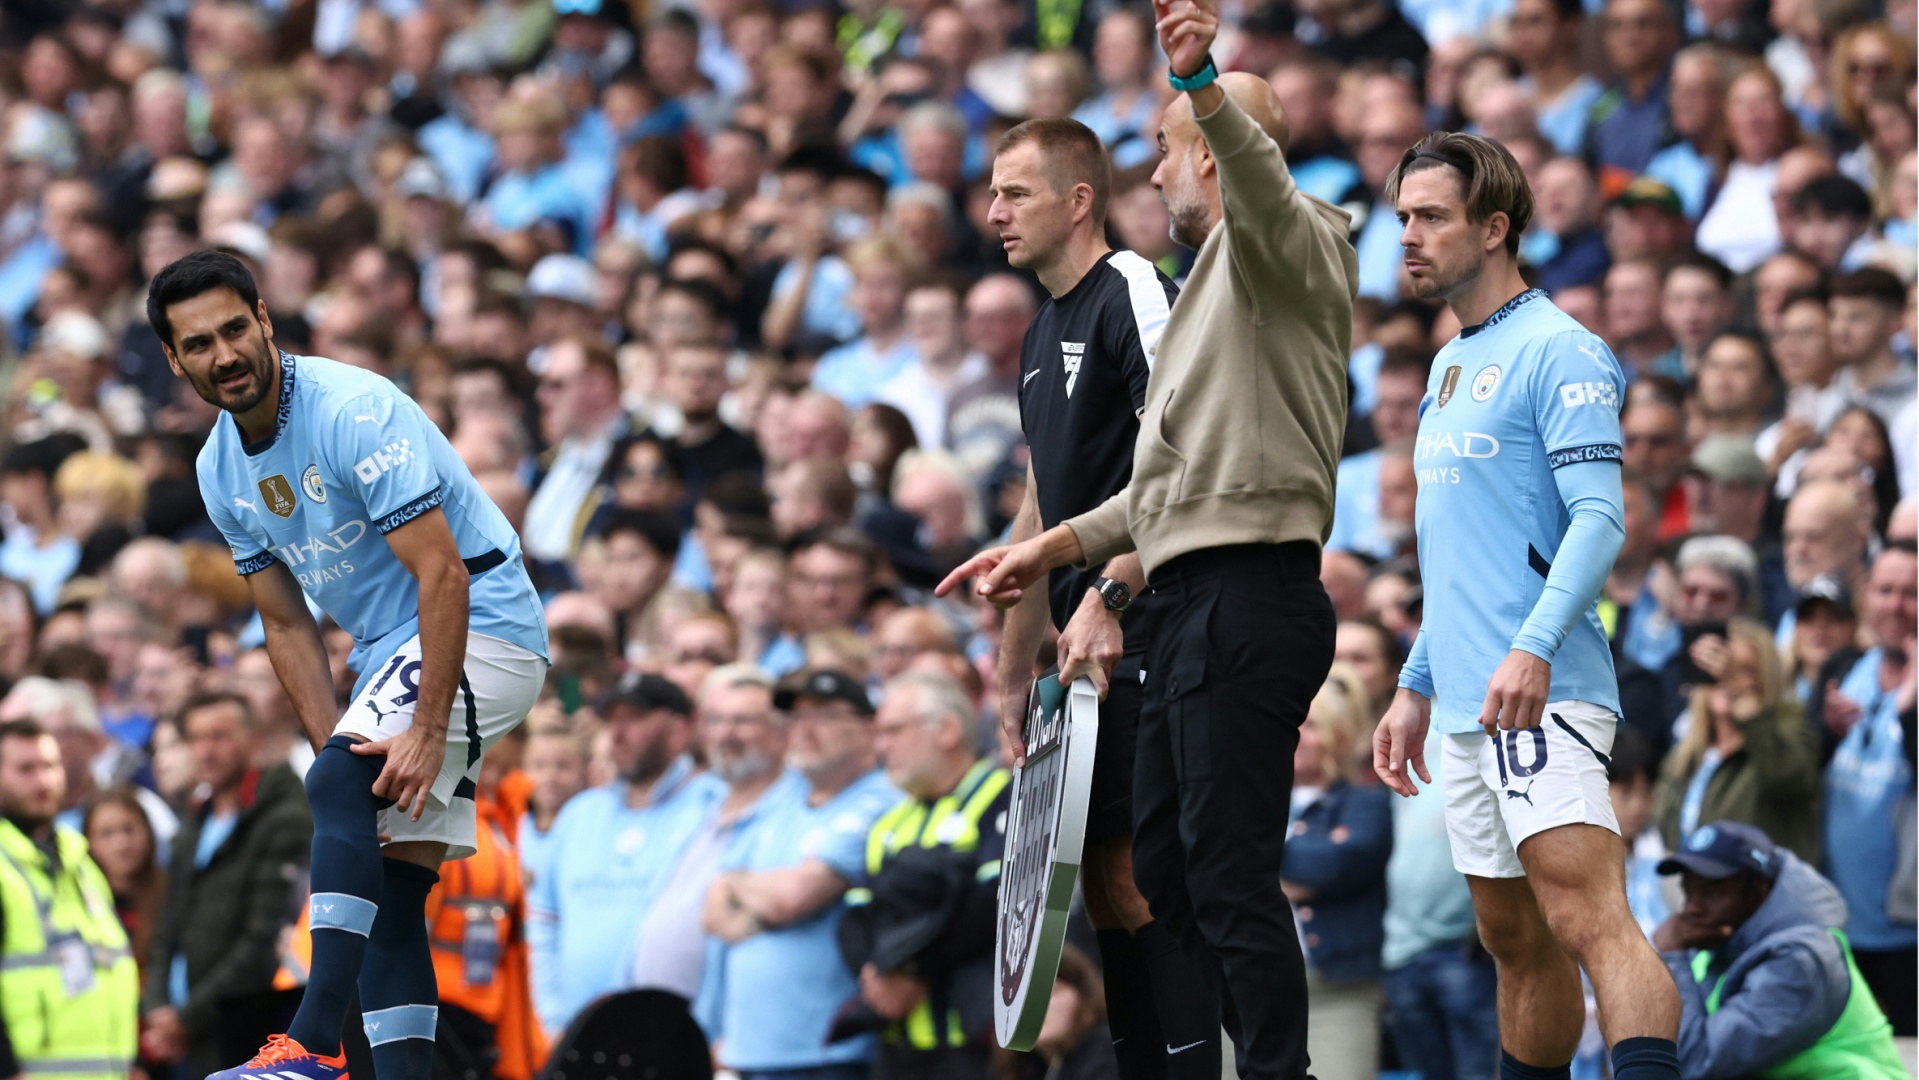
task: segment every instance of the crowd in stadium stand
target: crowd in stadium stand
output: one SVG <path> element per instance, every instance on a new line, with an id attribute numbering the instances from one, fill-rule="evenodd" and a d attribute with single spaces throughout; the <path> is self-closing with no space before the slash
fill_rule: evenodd
<path id="1" fill-rule="evenodd" d="M 743 1075 L 910 1076 L 887 1047 L 949 1038 L 981 1047 L 979 1076 L 1114 1077 L 1096 970 L 1071 949 L 1037 1050 L 991 1053 L 983 924 L 950 910 L 939 941 L 908 948 L 882 920 L 854 947 L 838 923 L 859 906 L 902 799 L 955 800 L 997 780 L 999 687 L 996 611 L 930 586 L 1009 526 L 1028 479 L 1018 394 L 1022 335 L 1044 292 L 1008 265 L 987 216 L 994 141 L 1020 119 L 1071 114 L 1108 144 L 1114 172 L 1108 234 L 1178 280 L 1189 262 L 1149 181 L 1170 86 L 1141 0 L 59 0 L 4 0 L 0 30 L 0 722 L 33 721 L 56 737 L 65 779 L 58 821 L 86 833 L 137 960 L 141 1070 L 153 1080 L 215 1071 L 303 980 L 306 744 L 194 475 L 195 454 L 220 416 L 175 375 L 143 308 L 150 277 L 200 247 L 229 250 L 255 273 L 279 347 L 373 369 L 413 395 L 517 529 L 552 631 L 548 689 L 520 732 L 487 755 L 479 856 L 446 869 L 429 917 L 441 987 L 445 1075 L 529 1080 L 602 997 L 648 988 L 684 997 L 718 1064 Z M 1685 901 L 1657 864 L 1715 821 L 1749 823 L 1825 878 L 1861 972 L 1900 1036 L 1915 1035 L 1915 697 L 1919 679 L 1915 84 L 1914 0 L 1227 0 L 1217 64 L 1270 77 L 1290 124 L 1289 166 L 1304 191 L 1346 209 L 1359 262 L 1347 435 L 1322 577 L 1339 613 L 1337 664 L 1301 739 L 1286 880 L 1312 972 L 1316 1074 L 1487 1075 L 1496 1055 L 1492 962 L 1476 947 L 1467 885 L 1447 859 L 1437 798 L 1392 800 L 1373 775 L 1370 738 L 1421 619 L 1413 514 L 1426 462 L 1416 435 L 1434 353 L 1460 327 L 1407 289 L 1386 179 L 1423 132 L 1461 129 L 1500 140 L 1524 166 L 1538 209 L 1521 247 L 1531 280 L 1614 349 L 1628 383 L 1567 387 L 1622 410 L 1626 540 L 1598 607 L 1617 662 L 1624 716 L 1611 764 L 1634 911 L 1653 940 Z M 343 705 L 350 635 L 321 621 Z M 1596 1029 L 1575 1073 L 1601 1075 Z M 0 1078 L 27 1051 L 0 1038 Z"/>

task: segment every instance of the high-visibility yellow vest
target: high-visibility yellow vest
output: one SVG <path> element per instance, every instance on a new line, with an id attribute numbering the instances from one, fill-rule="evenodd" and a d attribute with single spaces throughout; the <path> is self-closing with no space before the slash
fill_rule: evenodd
<path id="1" fill-rule="evenodd" d="M 12 1045 L 27 1077 L 66 1080 L 125 1080 L 136 1054 L 139 987 L 137 966 L 115 909 L 110 887 L 90 856 L 83 836 L 56 826 L 57 865 L 10 821 L 0 820 L 0 904 L 4 910 L 4 940 L 0 942 L 0 1007 Z"/>
<path id="2" fill-rule="evenodd" d="M 978 849 L 981 819 L 1011 781 L 1011 774 L 983 759 L 973 765 L 952 792 L 930 804 L 908 797 L 881 816 L 868 836 L 866 866 L 869 878 L 877 875 L 892 857 L 908 847 L 943 847 L 963 853 Z M 917 1050 L 965 1046 L 969 1040 L 956 1010 L 949 1008 L 943 1024 L 935 1018 L 930 996 L 885 1034 L 888 1042 L 904 1042 Z M 848 902 L 856 905 L 870 900 L 870 890 L 854 889 L 847 894 Z M 999 872 L 997 860 L 978 868 L 981 880 L 988 880 Z"/>
<path id="3" fill-rule="evenodd" d="M 1892 1028 L 1858 968 L 1845 933 L 1835 928 L 1828 928 L 1845 956 L 1850 985 L 1847 1005 L 1828 1031 L 1811 1047 L 1794 1056 L 1758 1071 L 1755 1075 L 1766 1080 L 1906 1080 L 1907 1073 L 1893 1040 Z M 1695 954 L 1692 969 L 1695 981 L 1704 984 L 1709 976 L 1713 953 L 1704 950 Z M 1712 983 L 1705 1005 L 1708 1017 L 1719 1011 L 1725 980 L 1723 975 Z"/>

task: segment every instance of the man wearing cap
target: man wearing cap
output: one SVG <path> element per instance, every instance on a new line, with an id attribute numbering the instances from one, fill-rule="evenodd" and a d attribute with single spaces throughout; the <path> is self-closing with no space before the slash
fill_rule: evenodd
<path id="1" fill-rule="evenodd" d="M 689 838 L 726 794 L 726 784 L 701 772 L 688 751 L 693 734 L 692 704 L 677 686 L 660 676 L 634 673 L 627 676 L 595 706 L 611 736 L 611 753 L 619 777 L 607 787 L 589 789 L 568 802 L 548 835 L 545 863 L 526 867 L 533 881 L 527 898 L 535 1003 L 543 1025 L 550 1034 L 560 1033 L 587 1002 L 625 986 L 639 925 L 668 880 Z"/>
<path id="2" fill-rule="evenodd" d="M 1658 865 L 1660 874 L 1681 874 L 1685 905 L 1655 931 L 1654 938 L 1679 988 L 1682 1004 L 1679 1056 L 1686 1077 L 1806 1077 L 1893 1080 L 1908 1076 L 1894 1044 L 1892 1029 L 1855 963 L 1845 931 L 1848 907 L 1831 881 L 1750 825 L 1721 821 L 1696 829 L 1682 849 Z"/>
<path id="3" fill-rule="evenodd" d="M 696 706 L 700 740 L 710 774 L 725 783 L 725 794 L 691 834 L 638 927 L 631 949 L 628 988 L 666 990 L 692 1002 L 699 998 L 705 985 L 706 944 L 702 934 L 709 892 L 723 865 L 742 856 L 746 839 L 771 810 L 789 803 L 805 785 L 799 774 L 784 769 L 788 738 L 786 718 L 773 708 L 774 681 L 752 663 L 733 663 L 712 668 L 698 684 Z"/>
<path id="4" fill-rule="evenodd" d="M 1690 249 L 1691 228 L 1685 217 L 1681 200 L 1675 191 L 1663 181 L 1649 176 L 1640 176 L 1631 180 L 1609 207 L 1605 222 L 1607 247 L 1617 261 L 1642 259 L 1669 260 Z"/>
<path id="5" fill-rule="evenodd" d="M 845 891 L 862 876 L 867 836 L 876 819 L 901 797 L 876 765 L 871 704 L 860 682 L 838 670 L 820 669 L 789 679 L 774 695 L 774 706 L 787 716 L 789 743 L 787 764 L 806 780 L 768 794 L 768 806 L 726 860 L 707 897 L 704 928 L 711 936 L 705 978 L 695 1012 L 723 1064 L 748 1080 L 765 1075 L 824 1080 L 865 1076 L 873 1048 L 871 1038 L 826 1042 L 836 1006 L 858 990 L 842 960 L 837 939 Z"/>
<path id="6" fill-rule="evenodd" d="M 599 337 L 604 323 L 595 312 L 600 285 L 599 274 L 591 262 L 577 255 L 549 254 L 535 263 L 525 282 L 523 294 L 533 307 L 528 334 L 536 348 L 528 358 L 528 368 L 537 374 L 544 370 L 549 346 L 566 337 Z"/>
<path id="7" fill-rule="evenodd" d="M 1808 721 L 1818 730 L 1824 730 L 1821 694 L 1814 691 L 1824 686 L 1820 676 L 1829 664 L 1840 665 L 1839 672 L 1849 668 L 1863 652 L 1857 647 L 1858 619 L 1849 588 L 1839 575 L 1821 575 L 1809 581 L 1798 590 L 1791 612 L 1795 620 L 1789 654 L 1794 660 L 1795 695 L 1808 706 Z"/>
<path id="8" fill-rule="evenodd" d="M 1792 605 L 1796 587 L 1787 580 L 1778 536 L 1767 524 L 1772 477 L 1747 437 L 1717 433 L 1702 439 L 1692 454 L 1689 473 L 1683 480 L 1691 513 L 1691 528 L 1696 535 L 1731 535 L 1751 547 L 1759 559 L 1759 597 L 1766 622 L 1773 623 Z"/>

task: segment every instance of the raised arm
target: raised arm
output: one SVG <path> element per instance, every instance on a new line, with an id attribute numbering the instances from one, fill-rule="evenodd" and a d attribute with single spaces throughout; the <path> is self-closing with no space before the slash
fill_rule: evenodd
<path id="1" fill-rule="evenodd" d="M 1350 289 L 1351 276 L 1327 273 L 1329 266 L 1354 259 L 1343 229 L 1331 228 L 1294 182 L 1278 141 L 1285 129 L 1279 104 L 1269 85 L 1252 76 L 1234 72 L 1188 92 L 1194 120 L 1205 140 L 1214 166 L 1232 260 L 1261 319 L 1300 302 L 1302 289 Z M 1211 63 L 1210 50 L 1219 27 L 1218 0 L 1154 0 L 1161 43 L 1175 78 L 1201 77 Z"/>

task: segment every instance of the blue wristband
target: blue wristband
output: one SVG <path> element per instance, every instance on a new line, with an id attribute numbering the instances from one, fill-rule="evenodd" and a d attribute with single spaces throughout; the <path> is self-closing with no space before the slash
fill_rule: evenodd
<path id="1" fill-rule="evenodd" d="M 1168 81 L 1174 89 L 1183 92 L 1191 92 L 1212 84 L 1218 77 L 1219 73 L 1212 57 L 1208 54 L 1205 64 L 1199 71 L 1188 77 L 1180 77 L 1169 69 L 1168 74 Z"/>

